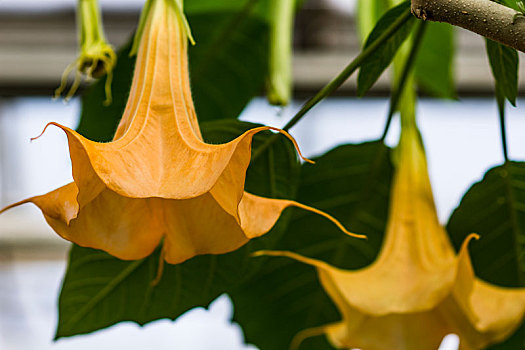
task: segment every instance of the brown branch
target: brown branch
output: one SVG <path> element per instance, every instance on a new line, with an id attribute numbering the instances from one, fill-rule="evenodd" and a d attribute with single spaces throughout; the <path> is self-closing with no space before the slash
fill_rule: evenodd
<path id="1" fill-rule="evenodd" d="M 459 26 L 506 45 L 514 48 L 525 53 L 525 17 L 520 14 L 515 10 L 489 0 L 412 0 L 412 13 L 418 18 L 425 20 L 444 22 Z"/>

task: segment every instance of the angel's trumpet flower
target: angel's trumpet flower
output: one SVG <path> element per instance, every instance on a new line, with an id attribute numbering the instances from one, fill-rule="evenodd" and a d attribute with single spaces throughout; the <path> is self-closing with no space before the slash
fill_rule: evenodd
<path id="1" fill-rule="evenodd" d="M 99 78 L 107 74 L 105 86 L 106 98 L 104 104 L 111 104 L 111 93 L 112 71 L 116 63 L 116 55 L 112 47 L 108 44 L 104 34 L 98 0 L 78 0 L 77 15 L 80 53 L 76 60 L 67 67 L 63 74 L 61 84 L 55 92 L 55 97 L 59 97 L 66 88 L 68 76 L 74 70 L 76 70 L 74 81 L 69 91 L 65 97 L 66 102 L 72 97 L 80 85 L 82 74 L 89 78 Z"/>
<path id="2" fill-rule="evenodd" d="M 108 143 L 96 143 L 68 128 L 52 122 L 67 134 L 72 165 L 74 182 L 42 196 L 33 197 L 11 206 L 32 202 L 41 209 L 47 221 L 60 236 L 82 246 L 101 249 L 121 259 L 140 259 L 150 254 L 164 237 L 163 256 L 168 263 L 179 263 L 198 254 L 219 254 L 235 250 L 252 238 L 262 235 L 270 230 L 286 207 L 297 206 L 323 215 L 345 230 L 336 220 L 324 213 L 292 201 L 263 198 L 244 192 L 246 170 L 250 162 L 252 137 L 255 133 L 273 128 L 261 127 L 250 130 L 229 143 L 217 145 L 206 144 L 202 138 L 190 92 L 187 57 L 188 28 L 182 13 L 181 0 L 151 0 L 146 2 L 143 31 L 129 100 L 113 141 Z"/>
<path id="3" fill-rule="evenodd" d="M 419 133 L 415 124 L 404 125 L 398 149 L 398 162 L 392 190 L 389 216 L 384 244 L 376 261 L 369 266 L 359 270 L 342 270 L 321 261 L 301 256 L 292 252 L 260 251 L 256 255 L 286 256 L 316 267 L 320 283 L 336 305 L 342 317 L 340 322 L 302 331 L 295 338 L 291 348 L 297 348 L 304 338 L 324 333 L 334 347 L 343 349 L 386 350 L 398 349 L 409 350 L 437 350 L 445 334 L 454 333 L 460 337 L 460 350 L 483 349 L 490 344 L 500 342 L 510 335 L 521 323 L 525 310 L 525 289 L 502 288 L 482 281 L 475 277 L 467 248 L 468 242 L 478 235 L 471 234 L 462 245 L 460 252 L 457 256 L 444 229 L 439 223 L 429 180 L 425 156 Z"/>

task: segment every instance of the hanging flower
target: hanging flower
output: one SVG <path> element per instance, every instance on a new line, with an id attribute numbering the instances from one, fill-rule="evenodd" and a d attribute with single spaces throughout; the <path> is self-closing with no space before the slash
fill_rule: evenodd
<path id="1" fill-rule="evenodd" d="M 78 22 L 78 29 L 80 48 L 80 53 L 76 60 L 69 65 L 64 71 L 60 85 L 55 92 L 55 98 L 58 98 L 63 92 L 67 85 L 67 80 L 71 72 L 76 68 L 75 79 L 69 91 L 65 97 L 66 102 L 72 97 L 80 85 L 82 74 L 90 79 L 97 78 L 107 75 L 105 86 L 106 98 L 104 105 L 110 104 L 112 99 L 111 94 L 112 71 L 116 63 L 117 58 L 112 47 L 107 42 L 103 30 L 98 0 L 78 0 L 77 14 Z"/>
<path id="2" fill-rule="evenodd" d="M 444 229 L 438 220 L 428 175 L 424 152 L 417 127 L 413 125 L 404 125 L 398 149 L 398 163 L 392 190 L 389 216 L 384 244 L 376 261 L 369 266 L 359 270 L 342 270 L 324 262 L 284 251 L 260 251 L 256 255 L 286 256 L 315 267 L 321 284 L 336 305 L 342 317 L 340 322 L 301 332 L 296 337 L 291 347 L 295 349 L 307 337 L 324 333 L 334 347 L 343 349 L 388 350 L 394 349 L 415 350 L 437 349 L 445 335 L 452 333 L 459 335 L 461 350 L 482 349 L 491 344 L 505 340 L 520 324 L 525 311 L 525 289 L 502 288 L 482 281 L 475 277 L 467 248 L 468 242 L 478 235 L 471 234 L 463 244 L 457 257 Z"/>
<path id="3" fill-rule="evenodd" d="M 187 57 L 188 28 L 182 13 L 181 0 L 151 0 L 146 3 L 138 56 L 129 99 L 112 143 L 101 143 L 90 141 L 73 130 L 55 123 L 49 123 L 60 128 L 67 134 L 72 165 L 74 182 L 42 196 L 29 198 L 5 209 L 31 201 L 40 208 L 50 226 L 62 237 L 82 246 L 101 249 L 121 259 L 139 259 L 149 255 L 163 239 L 163 256 L 168 263 L 179 263 L 199 254 L 219 254 L 235 250 L 252 238 L 260 236 L 269 231 L 286 207 L 295 206 L 323 215 L 349 234 L 338 222 L 327 214 L 292 201 L 264 198 L 244 192 L 246 170 L 250 162 L 252 137 L 256 133 L 267 129 L 277 130 L 293 140 L 286 132 L 269 127 L 259 127 L 248 131 L 229 143 L 216 145 L 203 142 L 190 92 Z"/>

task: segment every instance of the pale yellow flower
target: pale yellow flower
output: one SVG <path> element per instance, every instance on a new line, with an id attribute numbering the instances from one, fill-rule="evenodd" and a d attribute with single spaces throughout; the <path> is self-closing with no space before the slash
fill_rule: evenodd
<path id="1" fill-rule="evenodd" d="M 315 212 L 328 218 L 349 234 L 338 222 L 327 214 L 292 201 L 264 198 L 244 192 L 246 170 L 250 162 L 252 137 L 256 132 L 275 128 L 259 127 L 248 131 L 229 143 L 216 145 L 203 142 L 191 96 L 187 57 L 188 30 L 182 11 L 181 0 L 149 0 L 129 99 L 113 141 L 108 143 L 100 143 L 89 140 L 68 128 L 52 122 L 67 134 L 72 165 L 74 182 L 45 195 L 26 199 L 7 208 L 31 201 L 40 208 L 51 227 L 62 237 L 82 246 L 101 249 L 121 259 L 138 259 L 146 257 L 163 241 L 163 256 L 168 263 L 178 263 L 200 254 L 218 254 L 233 251 L 255 237 L 261 236 L 270 230 L 286 207 L 295 206 Z M 280 131 L 293 140 L 286 132 Z"/>
<path id="2" fill-rule="evenodd" d="M 434 350 L 438 348 L 444 336 L 453 332 L 460 337 L 460 350 L 482 349 L 491 344 L 504 340 L 520 325 L 525 311 L 525 289 L 502 288 L 485 282 L 475 277 L 467 248 L 468 242 L 477 235 L 469 235 L 457 256 L 444 229 L 439 223 L 432 194 L 423 147 L 416 127 L 404 125 L 398 151 L 398 162 L 392 189 L 389 216 L 384 243 L 376 261 L 369 266 L 359 270 L 343 270 L 318 260 L 307 258 L 291 252 L 261 251 L 257 255 L 286 256 L 316 267 L 321 285 L 336 305 L 342 317 L 340 322 L 300 332 L 291 347 L 296 348 L 305 337 L 324 333 L 334 347 L 344 349 L 357 348 L 367 350 Z"/>

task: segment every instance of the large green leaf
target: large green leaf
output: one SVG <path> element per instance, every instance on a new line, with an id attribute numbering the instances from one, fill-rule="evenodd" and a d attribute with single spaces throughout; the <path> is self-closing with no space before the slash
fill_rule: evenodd
<path id="1" fill-rule="evenodd" d="M 199 13 L 188 17 L 198 44 L 190 48 L 189 53 L 192 93 L 195 102 L 199 120 L 203 121 L 237 117 L 250 100 L 259 93 L 264 84 L 267 67 L 267 55 L 266 55 L 268 31 L 266 23 L 254 16 L 243 16 L 239 19 L 239 12 L 224 13 Z M 112 87 L 113 103 L 109 106 L 103 106 L 105 95 L 104 88 L 105 78 L 96 82 L 83 94 L 81 119 L 77 130 L 90 139 L 100 141 L 110 141 L 121 118 L 129 94 L 136 57 L 129 58 L 130 42 L 119 51 L 117 64 L 114 70 Z"/>
<path id="2" fill-rule="evenodd" d="M 365 61 L 361 66 L 358 77 L 358 96 L 364 96 L 377 80 L 384 71 L 390 64 L 399 48 L 409 35 L 412 27 L 416 19 L 412 16 Z M 381 17 L 367 39 L 364 48 L 369 46 L 389 27 L 404 13 L 410 10 L 410 2 L 406 1 L 391 9 Z"/>
<path id="3" fill-rule="evenodd" d="M 424 91 L 433 96 L 445 98 L 455 98 L 456 94 L 454 80 L 453 60 L 454 56 L 454 27 L 448 23 L 429 22 L 425 30 L 425 34 L 416 60 L 415 73 L 418 84 Z"/>
<path id="4" fill-rule="evenodd" d="M 138 261 L 121 261 L 101 251 L 73 246 L 59 299 L 59 320 L 56 334 L 56 338 L 91 332 L 124 321 L 132 321 L 142 324 L 161 318 L 176 318 L 186 311 L 196 306 L 206 306 L 217 297 L 242 281 L 255 271 L 262 262 L 248 257 L 252 251 L 264 248 L 272 248 L 282 232 L 287 220 L 281 218 L 274 229 L 262 238 L 254 240 L 237 251 L 228 254 L 200 256 L 178 265 L 166 264 L 162 279 L 156 287 L 150 286 L 158 270 L 159 255 L 158 251 L 148 258 Z M 299 175 L 299 166 L 294 148 L 289 141 L 284 138 L 272 145 L 270 149 L 250 165 L 247 175 L 247 189 L 254 193 L 270 197 L 293 198 Z M 255 125 L 234 120 L 203 123 L 202 129 L 205 140 L 216 143 L 228 141 Z M 254 140 L 254 147 L 263 143 L 272 133 L 257 134 Z"/>
<path id="5" fill-rule="evenodd" d="M 249 101 L 260 92 L 264 85 L 268 67 L 268 39 L 269 31 L 267 23 L 253 16 L 225 13 L 227 14 L 203 14 L 189 18 L 193 33 L 197 44 L 189 50 L 191 84 L 198 117 L 201 122 L 203 121 L 237 117 Z"/>
<path id="6" fill-rule="evenodd" d="M 495 79 L 497 92 L 505 97 L 511 104 L 515 106 L 518 89 L 518 76 L 519 58 L 516 50 L 486 38 L 486 47 L 489 60 L 493 75 Z"/>
<path id="7" fill-rule="evenodd" d="M 103 105 L 105 93 L 104 87 L 106 81 L 106 77 L 99 80 L 89 87 L 82 96 L 82 107 L 79 125 L 77 127 L 78 132 L 92 140 L 103 142 L 111 141 L 121 118 L 128 98 L 132 80 L 132 76 L 135 64 L 135 57 L 129 57 L 129 52 L 131 48 L 131 41 L 119 50 L 118 55 L 117 63 L 113 71 L 112 94 L 112 103 L 108 106 Z"/>
<path id="8" fill-rule="evenodd" d="M 453 213 L 447 227 L 456 247 L 459 247 L 464 238 L 471 232 L 479 233 L 482 239 L 470 245 L 471 256 L 475 265 L 477 275 L 483 279 L 499 285 L 512 287 L 519 286 L 525 286 L 525 163 L 511 162 L 492 169 L 487 172 L 482 181 L 473 185 L 465 195 L 457 209 Z"/>
<path id="9" fill-rule="evenodd" d="M 469 246 L 476 274 L 482 279 L 498 285 L 512 287 L 525 286 L 525 163 L 517 162 L 509 162 L 503 165 L 493 168 L 486 173 L 482 181 L 473 185 L 465 195 L 459 206 L 453 213 L 447 226 L 448 231 L 455 245 L 459 249 L 461 243 L 468 234 L 472 232 L 478 233 L 481 238 Z M 512 337 L 502 344 L 495 346 L 490 349 L 507 350 L 525 349 L 525 330 L 522 326 Z"/>
<path id="10" fill-rule="evenodd" d="M 283 238 L 278 244 L 278 250 L 288 250 L 320 259 L 339 267 L 353 269 L 368 265 L 374 260 L 381 244 L 387 216 L 389 192 L 392 173 L 388 150 L 382 143 L 372 142 L 359 145 L 348 145 L 339 147 L 318 158 L 315 165 L 304 164 L 298 196 L 299 201 L 327 211 L 339 219 L 352 231 L 368 234 L 368 240 L 361 240 L 345 235 L 321 218 L 296 211 Z M 264 266 L 250 281 L 241 285 L 230 293 L 234 303 L 235 314 L 234 319 L 244 328 L 246 340 L 263 350 L 287 350 L 292 339 L 299 331 L 340 320 L 337 310 L 320 285 L 313 268 L 285 258 L 256 258 L 265 261 Z M 332 349 L 323 336 L 305 340 L 300 350 Z"/>

